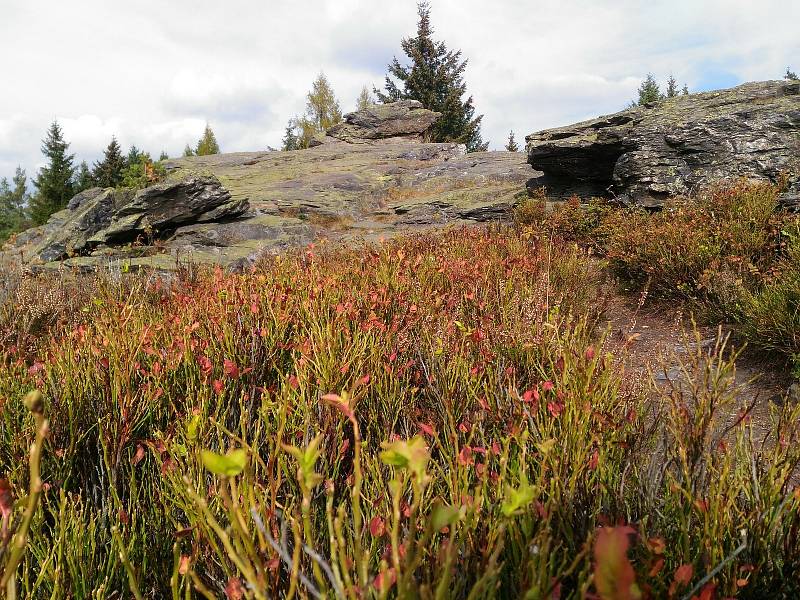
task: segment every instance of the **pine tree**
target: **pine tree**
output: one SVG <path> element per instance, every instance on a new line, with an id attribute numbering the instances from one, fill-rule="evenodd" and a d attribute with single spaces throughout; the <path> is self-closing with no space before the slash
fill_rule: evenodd
<path id="1" fill-rule="evenodd" d="M 44 224 L 53 213 L 64 208 L 73 194 L 73 178 L 75 170 L 73 166 L 74 155 L 66 153 L 70 145 L 64 140 L 61 128 L 56 120 L 51 125 L 43 142 L 42 151 L 49 163 L 41 169 L 33 184 L 37 187 L 37 193 L 30 203 L 30 212 L 33 222 L 38 225 Z"/>
<path id="2" fill-rule="evenodd" d="M 638 90 L 638 105 L 644 105 L 662 100 L 664 97 L 653 75 L 648 73 L 645 79 L 640 86 Z"/>
<path id="3" fill-rule="evenodd" d="M 418 100 L 428 109 L 442 113 L 442 117 L 432 127 L 430 135 L 432 141 L 465 143 L 468 151 L 485 150 L 489 144 L 482 141 L 480 129 L 482 115 L 475 116 L 472 96 L 463 99 L 466 93 L 466 85 L 463 78 L 468 61 L 461 59 L 461 51 L 449 51 L 444 42 L 434 40 L 430 17 L 430 4 L 421 1 L 418 5 L 419 18 L 416 37 L 403 39 L 400 45 L 410 61 L 410 66 L 402 66 L 396 56 L 388 67 L 389 72 L 385 80 L 385 91 L 374 90 L 381 102 L 392 102 L 404 99 Z"/>
<path id="4" fill-rule="evenodd" d="M 359 111 L 366 110 L 370 105 L 374 104 L 374 100 L 367 86 L 364 86 L 361 91 L 357 99 L 356 106 L 356 110 Z"/>
<path id="5" fill-rule="evenodd" d="M 342 121 L 342 114 L 340 106 L 331 85 L 324 73 L 320 73 L 317 79 L 313 82 L 311 91 L 307 94 L 306 115 L 294 119 L 297 133 L 299 148 L 308 148 L 312 139 L 319 135 L 323 135 L 330 128 Z"/>
<path id="6" fill-rule="evenodd" d="M 689 95 L 689 90 L 687 84 L 684 84 L 682 89 L 681 92 L 682 95 Z"/>
<path id="7" fill-rule="evenodd" d="M 104 152 L 103 160 L 94 164 L 93 175 L 94 179 L 97 186 L 105 188 L 120 186 L 122 179 L 122 174 L 126 166 L 126 160 L 121 153 L 121 148 L 114 136 Z"/>
<path id="8" fill-rule="evenodd" d="M 677 82 L 674 76 L 671 73 L 667 82 L 666 97 L 671 98 L 678 96 L 678 91 Z"/>
<path id="9" fill-rule="evenodd" d="M 198 142 L 194 153 L 198 156 L 202 156 L 218 154 L 220 153 L 220 148 L 216 139 L 215 135 L 211 129 L 209 124 L 207 122 L 203 135 Z"/>
<path id="10" fill-rule="evenodd" d="M 128 167 L 138 164 L 143 153 L 134 145 L 132 145 L 125 160 L 125 166 Z"/>
<path id="11" fill-rule="evenodd" d="M 511 130 L 508 139 L 507 143 L 505 147 L 506 151 L 513 152 L 519 152 L 519 147 L 515 140 L 515 136 L 513 130 Z"/>
<path id="12" fill-rule="evenodd" d="M 285 133 L 282 142 L 282 151 L 291 151 L 299 149 L 299 138 L 296 132 L 297 128 L 296 119 L 290 119 L 285 129 Z"/>
<path id="13" fill-rule="evenodd" d="M 796 80 L 800 79 L 797 74 L 790 69 L 790 67 L 787 67 L 786 72 L 784 76 L 785 79 L 790 80 Z"/>
<path id="14" fill-rule="evenodd" d="M 159 162 L 161 162 L 165 161 L 169 159 L 169 156 L 166 151 L 162 150 L 159 157 Z"/>
<path id="15" fill-rule="evenodd" d="M 183 153 L 183 157 L 189 157 L 194 156 L 194 152 L 189 144 L 187 144 L 184 149 Z"/>
<path id="16" fill-rule="evenodd" d="M 27 227 L 26 205 L 29 199 L 27 188 L 27 177 L 24 169 L 18 166 L 12 180 L 14 188 L 10 187 L 6 178 L 0 179 L 0 242 L 6 239 L 11 235 L 20 231 Z"/>
<path id="17" fill-rule="evenodd" d="M 73 185 L 74 191 L 77 194 L 96 185 L 94 179 L 86 161 L 82 161 L 78 168 Z"/>

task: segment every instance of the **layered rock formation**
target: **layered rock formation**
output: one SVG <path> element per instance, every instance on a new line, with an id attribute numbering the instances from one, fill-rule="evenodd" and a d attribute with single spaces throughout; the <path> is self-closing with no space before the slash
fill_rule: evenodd
<path id="1" fill-rule="evenodd" d="M 328 130 L 324 138 L 313 140 L 311 145 L 316 146 L 333 141 L 341 141 L 349 143 L 361 143 L 390 138 L 422 142 L 425 134 L 442 114 L 424 109 L 422 102 L 407 100 L 393 103 L 372 105 L 364 110 L 346 114 L 343 122 Z"/>
<path id="2" fill-rule="evenodd" d="M 47 225 L 21 234 L 14 243 L 13 254 L 32 264 L 61 264 L 89 269 L 121 259 L 129 266 L 175 267 L 176 260 L 217 263 L 233 267 L 246 266 L 262 253 L 305 244 L 324 237 L 341 240 L 376 239 L 426 227 L 491 220 L 505 216 L 515 202 L 526 195 L 525 183 L 533 174 L 523 153 L 489 152 L 466 155 L 464 145 L 424 143 L 422 139 L 439 114 L 424 109 L 415 101 L 376 106 L 347 116 L 345 122 L 331 129 L 319 146 L 300 151 L 239 153 L 185 158 L 166 162 L 168 180 L 133 194 L 130 190 L 92 189 L 76 196 L 67 209 L 53 216 Z"/>
<path id="3" fill-rule="evenodd" d="M 686 193 L 717 180 L 740 176 L 776 182 L 785 174 L 796 174 L 800 168 L 800 83 L 772 81 L 745 84 L 731 89 L 676 97 L 649 105 L 633 107 L 615 114 L 564 127 L 542 131 L 526 137 L 529 164 L 545 173 L 529 182 L 529 187 L 544 186 L 557 195 L 576 193 L 583 196 L 612 194 L 643 205 L 658 206 L 669 196 Z M 797 205 L 800 198 L 800 183 L 795 177 L 782 199 L 786 205 Z"/>
<path id="4" fill-rule="evenodd" d="M 159 183 L 135 193 L 131 189 L 91 188 L 75 196 L 64 210 L 54 214 L 46 225 L 26 231 L 15 239 L 17 249 L 30 261 L 50 262 L 93 253 L 99 250 L 100 255 L 114 247 L 133 242 L 147 243 L 168 236 L 178 227 L 192 223 L 205 223 L 242 217 L 250 207 L 245 199 L 233 199 L 214 176 L 190 176 L 183 179 Z"/>

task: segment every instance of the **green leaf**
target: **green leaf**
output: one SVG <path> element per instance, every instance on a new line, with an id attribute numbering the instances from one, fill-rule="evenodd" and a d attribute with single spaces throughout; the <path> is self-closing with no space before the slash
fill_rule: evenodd
<path id="1" fill-rule="evenodd" d="M 431 523 L 434 531 L 438 531 L 445 527 L 455 523 L 460 517 L 460 508 L 453 506 L 440 506 L 435 507 L 431 516 Z"/>
<path id="2" fill-rule="evenodd" d="M 187 436 L 188 440 L 193 442 L 197 440 L 199 432 L 200 420 L 200 415 L 194 415 L 187 426 Z"/>
<path id="3" fill-rule="evenodd" d="M 537 491 L 535 487 L 530 485 L 527 481 L 523 481 L 517 489 L 510 487 L 507 488 L 504 501 L 501 506 L 501 510 L 504 516 L 511 517 L 519 511 L 529 505 L 537 497 Z"/>
<path id="4" fill-rule="evenodd" d="M 425 475 L 427 463 L 430 457 L 426 444 L 422 437 L 416 436 L 408 441 L 400 440 L 392 442 L 383 442 L 381 446 L 384 448 L 380 455 L 383 462 L 388 465 L 411 471 L 420 481 Z"/>
<path id="5" fill-rule="evenodd" d="M 201 450 L 201 460 L 205 468 L 215 474 L 231 477 L 240 474 L 245 468 L 247 461 L 247 451 L 244 449 L 237 449 L 228 452 L 225 456 L 208 450 Z"/>

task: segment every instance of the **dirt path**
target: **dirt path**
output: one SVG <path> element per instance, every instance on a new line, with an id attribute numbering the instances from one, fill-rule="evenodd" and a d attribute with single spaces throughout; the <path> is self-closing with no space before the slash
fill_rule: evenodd
<path id="1" fill-rule="evenodd" d="M 645 386 L 652 376 L 658 383 L 667 384 L 667 379 L 678 381 L 683 378 L 679 362 L 697 348 L 690 317 L 678 303 L 671 304 L 615 294 L 611 299 L 606 313 L 611 334 L 609 342 L 617 355 L 621 356 L 627 372 Z M 770 416 L 770 405 L 785 402 L 786 390 L 791 382 L 788 374 L 777 369 L 773 361 L 756 351 L 746 351 L 736 360 L 736 381 L 739 386 L 738 394 L 741 404 L 748 404 L 755 401 L 753 417 L 756 421 L 766 423 Z M 697 326 L 702 346 L 714 344 L 718 335 L 725 335 L 728 331 L 713 327 Z M 733 342 L 729 342 L 729 347 L 734 347 Z"/>

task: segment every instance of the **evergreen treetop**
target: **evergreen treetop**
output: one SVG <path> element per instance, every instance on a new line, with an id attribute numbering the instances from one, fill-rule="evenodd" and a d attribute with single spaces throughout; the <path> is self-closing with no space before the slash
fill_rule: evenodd
<path id="1" fill-rule="evenodd" d="M 511 152 L 519 152 L 519 147 L 515 139 L 515 135 L 512 129 L 509 134 L 508 140 L 504 150 Z"/>
<path id="2" fill-rule="evenodd" d="M 26 172 L 18 165 L 13 178 L 13 189 L 6 178 L 0 179 L 0 243 L 11 235 L 24 229 L 27 225 L 26 204 L 28 200 Z"/>
<path id="3" fill-rule="evenodd" d="M 48 160 L 48 164 L 41 169 L 34 183 L 37 189 L 37 193 L 30 203 L 30 212 L 33 223 L 39 225 L 46 222 L 50 215 L 66 206 L 70 198 L 74 195 L 73 180 L 75 169 L 73 165 L 74 155 L 66 153 L 70 145 L 64 140 L 62 129 L 55 120 L 51 125 L 43 142 L 42 152 Z"/>
<path id="4" fill-rule="evenodd" d="M 418 100 L 428 109 L 442 113 L 442 117 L 431 128 L 431 140 L 437 142 L 454 142 L 466 144 L 468 151 L 485 150 L 489 144 L 482 141 L 480 129 L 482 115 L 476 116 L 472 96 L 466 97 L 466 85 L 463 78 L 468 61 L 461 58 L 461 51 L 449 51 L 444 42 L 433 40 L 429 2 L 419 2 L 417 36 L 401 40 L 402 49 L 410 61 L 410 66 L 405 66 L 395 57 L 389 65 L 385 83 L 385 91 L 374 90 L 381 102 L 392 102 L 404 99 Z"/>
<path id="5" fill-rule="evenodd" d="M 796 80 L 800 79 L 796 73 L 792 71 L 790 67 L 787 67 L 786 72 L 784 76 L 785 79 L 790 80 Z"/>
<path id="6" fill-rule="evenodd" d="M 671 73 L 667 82 L 667 87 L 665 96 L 668 98 L 672 98 L 677 96 L 679 92 L 678 89 L 677 81 Z"/>
<path id="7" fill-rule="evenodd" d="M 207 122 L 203 135 L 198 142 L 194 152 L 198 156 L 202 156 L 218 154 L 220 153 L 220 148 L 215 136 L 215 135 Z"/>
<path id="8" fill-rule="evenodd" d="M 74 183 L 74 192 L 77 194 L 96 185 L 92 173 L 87 164 L 86 161 L 82 161 L 77 170 Z"/>
<path id="9" fill-rule="evenodd" d="M 122 174 L 126 166 L 126 160 L 122 155 L 120 146 L 114 136 L 104 152 L 103 160 L 94 164 L 93 175 L 96 185 L 103 188 L 120 186 L 122 179 Z"/>
<path id="10" fill-rule="evenodd" d="M 299 149 L 299 139 L 296 133 L 296 129 L 297 127 L 295 119 L 290 119 L 285 129 L 285 133 L 282 142 L 282 150 L 287 151 L 291 151 Z"/>
<path id="11" fill-rule="evenodd" d="M 638 90 L 638 105 L 644 105 L 662 100 L 664 97 L 660 90 L 657 82 L 652 74 L 648 73 L 645 79 L 641 84 Z"/>

